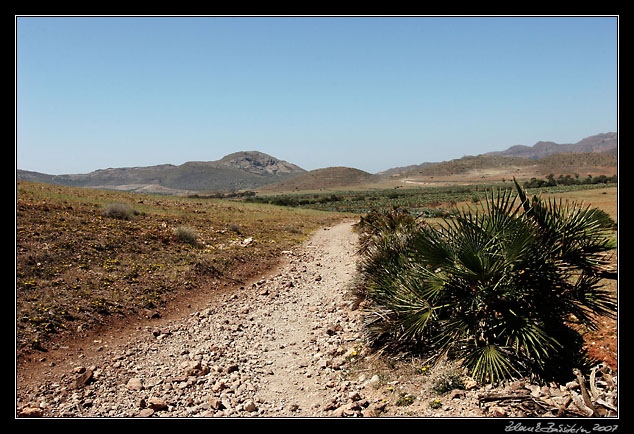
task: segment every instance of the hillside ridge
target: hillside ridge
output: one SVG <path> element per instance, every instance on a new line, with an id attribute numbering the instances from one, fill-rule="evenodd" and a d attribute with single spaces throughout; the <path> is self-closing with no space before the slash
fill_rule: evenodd
<path id="1" fill-rule="evenodd" d="M 557 154 L 589 154 L 593 153 L 617 156 L 618 150 L 618 134 L 614 132 L 607 132 L 587 137 L 573 144 L 560 144 L 550 141 L 539 141 L 532 146 L 522 145 L 514 145 L 502 151 L 494 151 L 476 155 L 467 155 L 457 159 L 439 162 L 425 162 L 418 164 L 392 168 L 377 173 L 383 177 L 396 176 L 410 176 L 416 173 L 430 173 L 436 171 L 441 167 L 446 171 L 447 166 L 451 165 L 463 168 L 467 167 L 469 163 L 487 161 L 494 167 L 500 167 L 500 161 L 492 157 L 511 158 L 505 161 L 511 165 L 525 166 L 536 163 L 521 160 L 539 160 Z"/>
<path id="2" fill-rule="evenodd" d="M 587 137 L 575 143 L 569 144 L 560 144 L 550 141 L 538 141 L 535 145 L 531 146 L 518 145 L 512 146 L 503 151 L 490 152 L 482 155 L 495 155 L 533 159 L 540 159 L 551 155 L 563 153 L 602 153 L 611 151 L 617 148 L 618 144 L 618 137 L 616 132 L 610 132 L 606 133 L 602 133 Z"/>
<path id="3" fill-rule="evenodd" d="M 86 174 L 51 175 L 16 169 L 16 179 L 21 180 L 59 184 L 69 186 L 86 187 L 150 193 L 185 194 L 194 191 L 231 191 L 257 188 L 263 185 L 274 183 L 287 177 L 306 172 L 300 167 L 258 151 L 244 151 L 230 154 L 217 161 L 190 161 L 180 165 L 164 164 L 152 166 L 99 169 Z"/>

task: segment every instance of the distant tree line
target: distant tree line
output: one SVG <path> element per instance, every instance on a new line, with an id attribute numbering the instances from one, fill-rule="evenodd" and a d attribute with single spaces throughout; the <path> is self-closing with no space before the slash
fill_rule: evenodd
<path id="1" fill-rule="evenodd" d="M 196 193 L 188 195 L 189 198 L 214 199 L 237 198 L 246 198 L 255 196 L 257 194 L 253 191 L 240 191 L 238 192 L 227 192 L 225 193 L 221 192 L 205 194 L 198 194 Z"/>
<path id="2" fill-rule="evenodd" d="M 524 183 L 524 188 L 536 188 L 558 186 L 562 185 L 566 186 L 573 185 L 582 185 L 605 184 L 618 183 L 618 176 L 612 176 L 610 177 L 603 175 L 595 177 L 589 175 L 585 178 L 580 178 L 578 174 L 572 175 L 560 175 L 556 179 L 554 174 L 550 174 L 544 179 L 537 179 L 534 177 Z"/>
<path id="3" fill-rule="evenodd" d="M 323 196 L 315 195 L 311 198 L 307 197 L 275 196 L 271 197 L 261 196 L 251 196 L 246 199 L 247 202 L 266 203 L 274 205 L 286 206 L 290 206 L 294 207 L 319 203 L 336 202 L 341 201 L 343 197 L 333 194 L 329 196 Z"/>

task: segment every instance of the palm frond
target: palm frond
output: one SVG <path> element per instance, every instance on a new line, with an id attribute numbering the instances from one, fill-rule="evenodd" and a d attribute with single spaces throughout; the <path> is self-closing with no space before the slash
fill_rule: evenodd
<path id="1" fill-rule="evenodd" d="M 491 344 L 480 347 L 472 347 L 464 350 L 463 359 L 463 363 L 472 373 L 473 377 L 477 380 L 483 382 L 502 383 L 522 374 L 517 370 L 512 362 L 512 352 L 507 349 L 497 345 Z"/>
<path id="2" fill-rule="evenodd" d="M 561 348 L 561 344 L 555 339 L 547 333 L 544 326 L 539 319 L 530 316 L 525 314 L 520 315 L 516 314 L 513 310 L 509 309 L 508 313 L 501 323 L 499 334 L 506 337 L 505 344 L 513 348 L 516 354 L 520 354 L 526 357 L 527 360 L 532 360 L 539 365 L 542 366 L 546 363 L 550 355 Z"/>

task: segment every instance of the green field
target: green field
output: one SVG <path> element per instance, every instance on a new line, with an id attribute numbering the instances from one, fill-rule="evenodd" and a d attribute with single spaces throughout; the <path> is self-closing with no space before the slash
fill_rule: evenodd
<path id="1" fill-rule="evenodd" d="M 374 210 L 386 209 L 394 207 L 402 207 L 415 214 L 430 217 L 439 217 L 448 215 L 453 207 L 461 203 L 475 203 L 483 198 L 486 191 L 496 188 L 513 189 L 512 181 L 504 183 L 455 186 L 446 186 L 411 188 L 407 189 L 401 188 L 382 190 L 296 193 L 251 196 L 243 200 L 252 203 L 269 204 L 328 211 L 344 212 L 358 214 L 364 214 Z M 616 188 L 616 184 L 612 183 L 606 184 L 599 183 L 595 184 L 563 185 L 545 186 L 527 189 L 528 194 L 556 194 L 565 195 L 572 192 L 591 191 L 608 187 Z"/>

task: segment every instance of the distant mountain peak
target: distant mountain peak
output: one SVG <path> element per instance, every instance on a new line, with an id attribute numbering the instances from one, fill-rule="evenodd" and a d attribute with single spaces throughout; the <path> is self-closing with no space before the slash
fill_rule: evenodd
<path id="1" fill-rule="evenodd" d="M 278 175 L 285 174 L 302 173 L 306 171 L 298 166 L 283 160 L 281 160 L 259 151 L 239 151 L 226 156 L 216 162 L 219 167 L 223 167 L 244 170 L 252 173 L 271 174 Z"/>
<path id="2" fill-rule="evenodd" d="M 512 146 L 503 151 L 491 152 L 482 155 L 492 155 L 538 159 L 559 153 L 583 153 L 594 152 L 601 153 L 611 151 L 617 148 L 618 144 L 618 137 L 616 132 L 610 132 L 606 133 L 602 133 L 585 138 L 573 144 L 560 144 L 550 141 L 539 141 L 532 146 L 518 145 Z"/>

